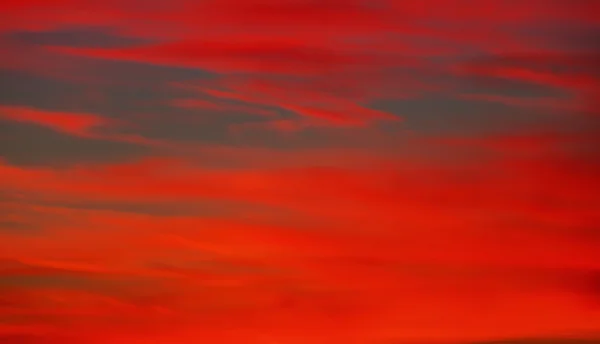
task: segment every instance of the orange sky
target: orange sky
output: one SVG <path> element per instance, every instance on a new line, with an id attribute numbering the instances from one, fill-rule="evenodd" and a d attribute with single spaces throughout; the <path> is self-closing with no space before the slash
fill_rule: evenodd
<path id="1" fill-rule="evenodd" d="M 436 343 L 600 344 L 600 158 L 598 8 L 594 1 L 576 0 L 376 0 L 171 0 L 44 0 L 19 0 L 0 3 L 0 343 L 81 344 L 245 343 L 250 344 L 361 344 Z"/>

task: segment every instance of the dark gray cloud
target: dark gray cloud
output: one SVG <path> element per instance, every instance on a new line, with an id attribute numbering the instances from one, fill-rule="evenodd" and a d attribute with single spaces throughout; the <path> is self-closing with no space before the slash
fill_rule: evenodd
<path id="1" fill-rule="evenodd" d="M 242 208 L 246 210 L 251 209 L 258 212 L 270 210 L 287 214 L 289 212 L 279 209 L 273 209 L 272 207 L 240 202 L 209 199 L 211 200 L 179 201 L 163 201 L 141 202 L 129 201 L 90 201 L 82 200 L 64 201 L 60 200 L 48 201 L 41 200 L 30 202 L 33 204 L 49 206 L 56 206 L 79 210 L 106 210 L 130 213 L 145 214 L 155 216 L 197 216 L 209 218 L 212 217 L 225 217 L 230 216 L 232 212 L 235 212 L 236 207 Z"/>
<path id="2" fill-rule="evenodd" d="M 34 230 L 33 226 L 23 222 L 17 221 L 4 220 L 0 220 L 0 232 L 10 231 L 13 232 L 21 232 L 25 231 L 28 232 Z M 1 215 L 4 212 L 0 212 Z"/>
<path id="3" fill-rule="evenodd" d="M 56 166 L 65 166 L 77 163 L 105 163 L 125 161 L 152 153 L 150 148 L 128 143 L 82 138 L 60 133 L 47 128 L 32 124 L 4 121 L 0 120 L 0 136 L 1 140 L 0 149 L 0 154 L 9 164 L 33 166 L 37 165 Z"/>
<path id="4" fill-rule="evenodd" d="M 394 99 L 377 101 L 372 104 L 374 108 L 390 112 L 403 117 L 406 128 L 427 134 L 486 134 L 510 132 L 516 130 L 545 129 L 578 130 L 597 127 L 600 123 L 597 119 L 584 115 L 585 111 L 568 108 L 577 101 L 571 98 L 580 91 L 570 79 L 571 75 L 600 76 L 597 54 L 559 53 L 515 53 L 511 54 L 488 54 L 470 57 L 455 62 L 456 72 L 436 75 L 447 87 L 438 93 L 429 92 L 426 97 L 417 97 L 409 99 Z M 553 103 L 543 104 L 546 100 L 566 105 L 561 109 Z M 496 98 L 486 99 L 488 95 Z M 468 97 L 474 95 L 482 98 Z"/>
<path id="5" fill-rule="evenodd" d="M 0 103 L 4 105 L 20 105 L 34 107 L 45 110 L 84 112 L 89 112 L 111 117 L 120 117 L 138 114 L 153 110 L 156 103 L 163 102 L 186 93 L 168 86 L 169 82 L 182 82 L 207 78 L 211 75 L 202 71 L 187 70 L 182 68 L 161 67 L 129 62 L 108 62 L 100 60 L 86 59 L 82 61 L 71 61 L 81 70 L 82 80 L 45 76 L 35 73 L 5 69 L 0 68 Z M 84 81 L 89 78 L 89 82 Z"/>
<path id="6" fill-rule="evenodd" d="M 580 21 L 579 22 L 571 21 L 550 25 L 548 22 L 545 26 L 543 24 L 520 30 L 525 34 L 531 38 L 529 39 L 546 42 L 551 41 L 555 50 L 578 52 L 586 51 L 591 52 L 600 52 L 600 31 L 598 27 L 590 22 Z M 594 1 L 584 0 L 591 4 Z M 589 10 L 593 12 L 594 8 Z"/>
<path id="7" fill-rule="evenodd" d="M 0 261 L 0 295 L 8 295 L 1 292 L 5 290 L 14 290 L 14 288 L 59 288 L 67 290 L 84 290 L 89 292 L 118 297 L 121 291 L 134 291 L 140 287 L 152 282 L 154 277 L 127 276 L 123 274 L 100 273 L 92 271 L 71 270 L 66 268 L 58 268 L 32 265 L 13 260 L 4 259 Z"/>
<path id="8" fill-rule="evenodd" d="M 95 84 L 79 83 L 16 71 L 0 70 L 0 104 L 12 106 L 27 106 L 42 110 L 87 113 L 122 120 L 136 124 L 135 128 L 123 128 L 124 132 L 136 133 L 157 139 L 237 145 L 245 147 L 268 146 L 282 149 L 328 147 L 333 145 L 345 148 L 373 144 L 373 135 L 361 139 L 356 135 L 343 135 L 349 132 L 363 135 L 361 131 L 335 128 L 311 128 L 288 135 L 260 126 L 273 119 L 239 111 L 213 111 L 178 108 L 169 104 L 175 99 L 199 97 L 196 92 L 167 86 L 168 81 L 179 82 L 197 80 L 199 76 L 211 77 L 202 71 L 187 72 L 179 68 L 159 67 L 133 63 L 129 64 L 117 64 L 112 67 L 102 67 L 106 78 L 115 78 L 111 84 Z M 64 153 L 73 156 L 78 152 L 83 159 L 84 147 L 69 147 L 82 139 L 70 138 L 42 129 L 29 126 L 3 123 L 0 133 L 13 137 L 33 151 L 27 151 L 14 145 L 0 147 L 7 154 L 11 154 L 13 162 L 33 160 L 41 164 L 46 151 L 53 151 L 52 147 L 60 145 L 73 153 Z M 39 131 L 43 131 L 42 137 L 52 137 L 45 139 L 56 142 L 38 151 L 40 138 L 34 139 L 29 137 Z M 248 130 L 240 135 L 231 135 L 231 125 L 249 124 Z M 277 110 L 278 119 L 292 119 L 300 117 L 285 110 Z M 108 147 L 104 144 L 86 142 L 89 145 Z M 107 143 L 111 146 L 120 148 L 123 144 Z M 238 102 L 226 102 L 231 105 L 242 105 Z M 119 157 L 126 152 L 113 152 Z M 19 159 L 18 152 L 26 155 Z M 55 161 L 49 156 L 44 160 Z M 375 137 L 379 141 L 384 139 Z"/>
<path id="9" fill-rule="evenodd" d="M 33 75 L 23 72 L 0 69 L 0 104 L 5 105 L 16 105 L 29 106 L 52 111 L 72 111 L 78 109 L 77 103 L 77 99 L 85 99 L 86 91 L 91 91 L 94 89 L 90 86 L 76 84 Z"/>
<path id="10" fill-rule="evenodd" d="M 50 31 L 25 31 L 11 32 L 5 35 L 6 38 L 14 42 L 25 44 L 39 45 L 62 46 L 84 48 L 117 48 L 145 44 L 149 44 L 154 42 L 145 39 L 132 37 L 126 37 L 113 32 L 107 28 L 97 27 L 73 27 Z"/>
<path id="11" fill-rule="evenodd" d="M 581 121 L 554 114 L 550 114 L 538 109 L 510 106 L 499 103 L 468 99 L 462 100 L 450 95 L 439 95 L 424 98 L 391 100 L 379 101 L 373 104 L 374 108 L 400 115 L 404 118 L 404 124 L 406 128 L 425 134 L 465 134 L 498 133 L 531 127 L 535 128 L 541 125 L 558 125 L 567 122 L 576 122 Z"/>

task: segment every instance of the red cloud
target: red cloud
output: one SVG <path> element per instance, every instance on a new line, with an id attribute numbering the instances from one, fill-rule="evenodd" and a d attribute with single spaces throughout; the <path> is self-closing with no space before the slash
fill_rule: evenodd
<path id="1" fill-rule="evenodd" d="M 45 111 L 27 107 L 5 106 L 0 106 L 0 118 L 7 120 L 33 124 L 47 127 L 53 130 L 75 136 L 85 138 L 125 142 L 147 145 L 164 145 L 157 141 L 150 140 L 135 134 L 127 134 L 111 133 L 109 132 L 126 124 L 121 121 L 91 114 L 50 111 Z"/>
<path id="2" fill-rule="evenodd" d="M 99 127 L 103 127 L 108 125 L 110 121 L 102 117 L 89 114 L 83 114 L 55 112 L 42 111 L 25 107 L 13 107 L 1 106 L 0 113 L 1 118 L 7 119 L 20 122 L 31 123 L 51 128 L 57 131 L 64 132 L 75 136 L 88 137 L 94 136 L 93 130 Z"/>
<path id="3" fill-rule="evenodd" d="M 249 106 L 238 105 L 220 104 L 208 101 L 197 99 L 190 98 L 192 99 L 177 99 L 172 102 L 173 106 L 190 109 L 204 110 L 225 112 L 228 111 L 234 111 L 244 113 L 251 113 L 256 114 L 261 116 L 272 117 L 276 115 L 274 112 L 264 109 L 256 108 Z"/>
<path id="4" fill-rule="evenodd" d="M 77 163 L 61 168 L 19 165 L 8 158 L 0 163 L 0 342 L 65 343 L 308 343 L 470 342 L 493 338 L 544 336 L 557 332 L 582 333 L 598 330 L 597 280 L 600 258 L 598 234 L 600 190 L 596 121 L 573 114 L 597 112 L 598 75 L 593 54 L 584 58 L 570 53 L 571 43 L 537 34 L 561 26 L 596 29 L 595 3 L 587 1 L 366 1 L 210 0 L 140 1 L 38 0 L 1 3 L 3 39 L 1 64 L 9 80 L 2 87 L 2 102 L 21 106 L 0 105 L 1 120 L 40 126 L 84 139 L 130 142 L 153 146 L 145 159 L 112 164 Z M 147 38 L 147 44 L 113 49 L 78 48 L 69 31 L 78 26 L 106 27 L 114 35 Z M 488 128 L 488 111 L 497 111 L 495 103 L 528 109 L 537 115 L 563 113 L 560 124 L 542 119 L 528 127 Z M 48 99 L 67 82 L 71 85 L 83 82 L 99 95 L 93 104 L 76 98 L 79 113 L 46 109 L 72 108 L 71 100 Z M 66 49 L 17 38 L 16 31 L 58 34 Z M 204 116 L 223 116 L 214 121 L 175 121 L 173 116 Z M 151 79 L 143 70 L 125 73 L 138 66 L 165 73 Z M 482 123 L 489 131 L 472 130 L 469 121 Z M 238 121 L 236 114 L 255 115 L 252 122 Z M 461 117 L 463 111 L 474 111 L 478 120 Z M 537 95 L 543 89 L 567 96 Z M 130 61 L 114 70 L 110 61 Z M 138 134 L 120 134 L 125 124 Z M 212 130 L 231 130 L 216 139 Z M 503 107 L 509 122 L 512 108 Z M 272 135 L 265 128 L 289 135 Z"/>

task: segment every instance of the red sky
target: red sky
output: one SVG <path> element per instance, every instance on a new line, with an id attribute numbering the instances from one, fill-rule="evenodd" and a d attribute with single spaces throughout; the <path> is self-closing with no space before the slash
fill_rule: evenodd
<path id="1" fill-rule="evenodd" d="M 0 343 L 79 344 L 245 343 L 250 344 L 354 344 L 445 343 L 600 344 L 600 44 L 600 6 L 593 0 L 318 0 L 19 0 L 0 3 Z"/>

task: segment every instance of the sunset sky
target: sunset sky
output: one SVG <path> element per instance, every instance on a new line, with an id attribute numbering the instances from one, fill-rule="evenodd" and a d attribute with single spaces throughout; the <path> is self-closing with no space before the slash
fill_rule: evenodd
<path id="1" fill-rule="evenodd" d="M 573 344 L 600 344 L 600 0 L 5 0 L 0 2 L 0 344 Z"/>

